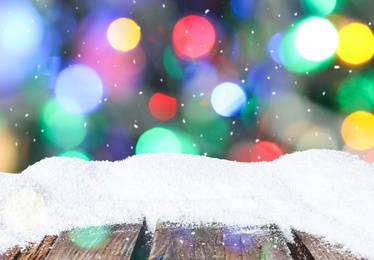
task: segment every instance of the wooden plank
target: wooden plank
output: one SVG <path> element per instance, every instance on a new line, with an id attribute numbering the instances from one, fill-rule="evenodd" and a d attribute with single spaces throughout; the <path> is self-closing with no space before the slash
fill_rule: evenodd
<path id="1" fill-rule="evenodd" d="M 291 256 L 296 260 L 315 260 L 315 259 L 308 249 L 303 243 L 293 230 L 293 241 L 288 241 L 287 244 L 291 252 Z"/>
<path id="2" fill-rule="evenodd" d="M 124 259 L 130 260 L 136 241 L 143 224 L 137 223 L 139 224 L 126 224 L 109 226 L 93 227 L 85 229 L 75 229 L 71 231 L 61 233 L 47 258 L 46 259 L 51 260 L 78 259 L 82 260 L 87 259 L 107 259 L 109 260 Z"/>
<path id="3" fill-rule="evenodd" d="M 307 247 L 310 253 L 314 259 L 322 259 L 341 260 L 339 259 L 353 260 L 364 259 L 354 255 L 350 252 L 346 251 L 342 246 L 337 245 L 333 245 L 325 241 L 323 238 L 314 236 L 307 233 L 298 231 L 294 231 L 294 235 L 298 237 L 303 244 Z"/>
<path id="4" fill-rule="evenodd" d="M 225 255 L 225 259 L 252 259 L 272 259 L 287 260 L 292 259 L 291 254 L 288 248 L 285 240 L 280 232 L 275 225 L 268 225 L 270 226 L 254 227 L 247 227 L 243 228 L 239 227 L 226 227 L 226 231 L 224 231 Z"/>
<path id="5" fill-rule="evenodd" d="M 18 258 L 22 253 L 22 248 L 17 246 L 18 247 L 11 248 L 13 249 L 8 249 L 6 252 L 1 255 L 0 254 L 0 259 L 3 260 L 14 260 L 18 259 Z"/>
<path id="6" fill-rule="evenodd" d="M 194 236 L 193 232 L 188 228 L 178 224 L 167 222 L 160 222 L 156 224 L 156 227 L 149 257 L 149 259 L 194 259 Z"/>
<path id="7" fill-rule="evenodd" d="M 156 228 L 149 259 L 152 260 L 165 259 L 220 259 L 224 260 L 229 259 L 277 259 L 284 260 L 292 259 L 288 248 L 285 241 L 279 231 L 274 228 L 274 226 L 269 227 L 253 228 L 225 227 L 221 225 L 199 226 L 182 226 L 170 223 L 158 223 Z"/>
<path id="8" fill-rule="evenodd" d="M 16 247 L 8 251 L 2 255 L 0 257 L 1 260 L 36 260 L 45 259 L 49 252 L 53 244 L 57 238 L 57 236 L 47 236 L 39 243 L 33 243 L 29 246 L 25 248 L 24 249 L 20 247 Z"/>
<path id="9" fill-rule="evenodd" d="M 196 238 L 195 245 L 196 243 L 195 251 L 195 255 L 196 259 L 224 259 L 225 253 L 224 249 L 223 234 L 223 226 L 219 225 L 212 225 L 210 226 L 197 227 L 194 231 Z"/>
<path id="10" fill-rule="evenodd" d="M 23 253 L 20 257 L 19 260 L 36 260 L 45 259 L 48 254 L 50 251 L 52 246 L 56 240 L 58 236 L 46 236 L 42 241 L 42 242 L 33 246 L 28 250 Z"/>

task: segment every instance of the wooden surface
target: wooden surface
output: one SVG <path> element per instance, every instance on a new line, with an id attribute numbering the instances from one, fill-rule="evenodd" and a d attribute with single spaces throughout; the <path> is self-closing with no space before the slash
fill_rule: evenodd
<path id="1" fill-rule="evenodd" d="M 314 259 L 321 259 L 338 260 L 343 259 L 350 260 L 354 260 L 363 259 L 353 255 L 349 252 L 345 251 L 341 246 L 337 245 L 332 245 L 326 242 L 321 238 L 316 237 L 308 234 L 304 232 L 294 231 L 295 235 L 299 238 L 309 251 L 311 255 Z"/>
<path id="2" fill-rule="evenodd" d="M 147 259 L 184 260 L 194 259 L 199 260 L 207 259 L 232 260 L 269 260 L 273 259 L 286 260 L 290 259 L 301 260 L 327 259 L 332 260 L 351 260 L 362 259 L 346 251 L 341 247 L 327 243 L 321 238 L 306 233 L 293 230 L 294 241 L 287 241 L 275 225 L 256 227 L 236 227 L 214 224 L 206 226 L 173 224 L 168 222 L 161 222 L 157 223 L 154 236 L 150 237 L 146 230 L 145 222 L 136 224 L 127 224 L 97 227 L 92 227 L 85 229 L 75 229 L 62 233 L 58 236 L 47 236 L 39 243 L 32 244 L 26 248 L 15 247 L 0 256 L 0 260 L 14 260 L 25 259 L 30 260 L 99 259 L 114 260 L 118 259 L 139 260 Z"/>
<path id="3" fill-rule="evenodd" d="M 274 226 L 246 228 L 232 227 L 214 225 L 207 227 L 185 226 L 169 223 L 158 223 L 156 228 L 149 258 L 153 260 L 158 259 L 223 259 L 280 259 L 292 259 L 288 248 L 280 233 Z"/>
<path id="4" fill-rule="evenodd" d="M 83 237 L 72 238 L 72 232 L 63 232 L 58 238 L 50 253 L 47 257 L 48 260 L 79 259 L 106 259 L 110 260 L 123 259 L 130 259 L 134 247 L 140 231 L 142 224 L 127 224 L 125 225 L 114 225 L 109 229 L 105 229 L 95 233 L 94 236 L 97 236 L 97 241 L 91 237 L 90 240 L 93 240 L 93 243 L 87 243 L 84 248 L 76 244 L 77 240 L 86 239 Z M 103 237 L 107 237 L 107 239 L 102 239 Z M 98 244 L 94 242 L 101 242 Z"/>
<path id="5" fill-rule="evenodd" d="M 9 260 L 34 260 L 45 259 L 48 254 L 50 251 L 52 245 L 55 241 L 57 238 L 57 236 L 46 236 L 40 243 L 36 243 L 32 244 L 26 248 L 24 249 L 17 247 L 11 250 L 9 250 L 4 254 L 0 256 L 0 259 Z"/>

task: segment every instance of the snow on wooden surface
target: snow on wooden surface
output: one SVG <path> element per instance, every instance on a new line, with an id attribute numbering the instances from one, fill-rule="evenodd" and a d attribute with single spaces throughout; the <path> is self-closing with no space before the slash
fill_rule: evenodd
<path id="1" fill-rule="evenodd" d="M 88 162 L 78 159 L 55 157 L 45 159 L 29 167 L 20 174 L 0 173 L 0 250 L 3 251 L 16 245 L 26 245 L 26 241 L 38 241 L 48 234 L 57 234 L 75 227 L 123 223 L 137 223 L 139 219 L 146 218 L 150 229 L 154 229 L 158 219 L 176 222 L 219 223 L 242 226 L 274 223 L 284 232 L 289 231 L 291 226 L 298 230 L 324 237 L 330 242 L 341 244 L 356 254 L 370 258 L 374 257 L 374 165 L 363 161 L 357 157 L 344 152 L 324 150 L 310 150 L 286 155 L 273 162 L 251 163 L 241 163 L 199 156 L 175 154 L 148 154 L 132 156 L 125 160 L 114 162 Z"/>

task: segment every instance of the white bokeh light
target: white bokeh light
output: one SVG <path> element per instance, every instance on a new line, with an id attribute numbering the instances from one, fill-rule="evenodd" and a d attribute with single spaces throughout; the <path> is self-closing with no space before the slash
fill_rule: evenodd
<path id="1" fill-rule="evenodd" d="M 335 52 L 338 46 L 339 40 L 338 32 L 331 22 L 322 18 L 314 17 L 307 20 L 300 24 L 296 32 L 295 37 L 295 45 L 297 50 L 302 57 L 308 60 L 318 62 L 325 60 L 332 56 Z"/>

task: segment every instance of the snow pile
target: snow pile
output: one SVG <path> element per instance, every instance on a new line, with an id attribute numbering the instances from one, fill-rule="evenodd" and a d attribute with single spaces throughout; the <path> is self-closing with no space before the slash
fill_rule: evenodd
<path id="1" fill-rule="evenodd" d="M 200 156 L 173 154 L 147 154 L 134 156 L 122 161 L 114 162 L 88 162 L 78 159 L 55 157 L 45 159 L 29 167 L 21 174 L 14 175 L 0 172 L 0 251 L 16 245 L 25 245 L 27 241 L 37 241 L 47 234 L 55 234 L 74 227 L 82 227 L 115 223 L 134 222 L 145 216 L 149 225 L 153 227 L 158 219 L 174 221 L 199 222 L 221 222 L 231 225 L 257 225 L 275 223 L 286 231 L 291 226 L 297 229 L 325 237 L 329 241 L 343 244 L 355 253 L 374 259 L 374 165 L 360 160 L 359 158 L 343 152 L 324 150 L 311 150 L 286 155 L 273 162 L 251 163 L 240 163 Z"/>

